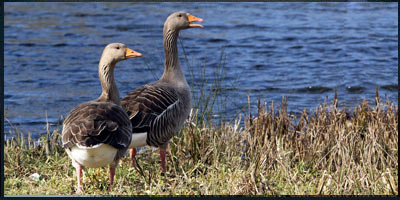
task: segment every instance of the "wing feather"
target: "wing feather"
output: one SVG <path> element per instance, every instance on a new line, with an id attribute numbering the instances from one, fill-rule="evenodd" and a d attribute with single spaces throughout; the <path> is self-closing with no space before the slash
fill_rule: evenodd
<path id="1" fill-rule="evenodd" d="M 122 107 L 128 112 L 132 125 L 132 132 L 133 134 L 137 133 L 148 132 L 147 143 L 154 146 L 159 146 L 167 142 L 175 133 L 180 127 L 177 126 L 177 122 L 174 122 L 174 116 L 179 114 L 178 107 L 181 103 L 179 100 L 177 92 L 172 88 L 156 86 L 149 84 L 136 89 L 124 97 L 121 101 Z"/>
<path id="2" fill-rule="evenodd" d="M 115 104 L 103 102 L 87 102 L 80 105 L 73 109 L 64 121 L 62 135 L 62 140 L 64 147 L 71 147 L 76 144 L 87 147 L 91 147 L 101 143 L 108 144 L 118 149 L 128 148 L 131 138 L 131 131 L 132 127 L 126 112 L 119 106 Z"/>

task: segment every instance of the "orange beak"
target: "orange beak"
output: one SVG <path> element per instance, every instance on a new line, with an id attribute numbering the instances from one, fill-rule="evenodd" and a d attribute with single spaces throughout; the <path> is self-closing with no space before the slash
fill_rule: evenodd
<path id="1" fill-rule="evenodd" d="M 135 51 L 128 48 L 126 48 L 126 55 L 125 53 L 126 58 L 131 58 L 140 57 L 143 55 L 140 53 Z"/>
<path id="2" fill-rule="evenodd" d="M 187 14 L 188 20 L 190 24 L 189 23 L 189 28 L 203 28 L 203 26 L 199 24 L 191 24 L 191 22 L 203 22 L 203 19 L 199 18 L 189 14 Z"/>

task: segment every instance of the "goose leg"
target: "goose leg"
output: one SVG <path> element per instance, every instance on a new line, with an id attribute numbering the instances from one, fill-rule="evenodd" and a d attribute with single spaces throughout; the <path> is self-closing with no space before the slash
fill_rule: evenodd
<path id="1" fill-rule="evenodd" d="M 82 171 L 82 166 L 78 164 L 75 168 L 76 170 L 77 179 L 78 185 L 76 192 L 78 194 L 82 193 L 83 191 L 81 183 Z"/>
<path id="2" fill-rule="evenodd" d="M 109 193 L 111 189 L 111 185 L 112 185 L 114 181 L 115 169 L 114 167 L 110 167 L 109 171 L 110 179 L 109 185 L 107 190 Z"/>
<path id="3" fill-rule="evenodd" d="M 136 156 L 135 158 L 136 154 L 136 148 L 132 148 L 131 150 L 130 148 L 130 155 L 131 163 L 131 167 L 135 167 L 134 166 L 136 160 Z"/>
<path id="4" fill-rule="evenodd" d="M 162 148 L 160 148 L 160 155 L 161 163 L 162 173 L 165 173 L 166 172 L 165 165 L 165 161 L 166 149 Z"/>

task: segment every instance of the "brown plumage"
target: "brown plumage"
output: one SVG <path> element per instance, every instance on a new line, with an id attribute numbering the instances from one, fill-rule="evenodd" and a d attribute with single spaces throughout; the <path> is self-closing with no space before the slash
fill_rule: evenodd
<path id="1" fill-rule="evenodd" d="M 101 143 L 108 144 L 117 149 L 123 149 L 130 145 L 129 144 L 131 136 L 125 129 L 129 128 L 130 124 L 125 112 L 121 107 L 115 104 L 107 102 L 96 102 L 94 101 L 81 104 L 72 110 L 64 122 L 63 136 L 64 146 L 66 148 L 70 148 L 76 145 L 87 147 L 92 147 Z"/>
<path id="2" fill-rule="evenodd" d="M 76 168 L 78 183 L 77 193 L 81 193 L 83 190 L 81 185 L 82 167 L 101 167 L 106 165 L 110 165 L 110 183 L 108 189 L 109 191 L 113 182 L 115 170 L 119 160 L 127 150 L 131 142 L 131 131 L 132 127 L 128 116 L 123 108 L 121 107 L 118 89 L 115 83 L 113 74 L 116 63 L 127 58 L 139 57 L 141 54 L 127 48 L 124 44 L 117 43 L 113 43 L 106 46 L 101 57 L 99 64 L 99 76 L 102 87 L 102 94 L 95 100 L 83 103 L 74 108 L 63 122 L 62 138 L 62 142 L 65 149 L 72 161 L 72 165 Z"/>
<path id="3" fill-rule="evenodd" d="M 185 12 L 175 12 L 168 17 L 164 24 L 163 37 L 163 43 L 165 58 L 164 69 L 164 73 L 160 80 L 145 85 L 137 88 L 133 91 L 125 96 L 121 101 L 123 108 L 127 111 L 132 123 L 132 140 L 130 147 L 131 164 L 133 167 L 137 147 L 148 145 L 160 148 L 160 154 L 162 171 L 165 172 L 165 151 L 168 145 L 169 140 L 180 130 L 189 114 L 191 107 L 191 99 L 190 88 L 181 69 L 179 62 L 178 55 L 177 40 L 180 30 L 190 28 L 203 28 L 198 24 L 191 24 L 191 22 L 200 21 L 204 21 Z"/>
<path id="4" fill-rule="evenodd" d="M 149 85 L 142 86 L 136 89 L 122 100 L 123 107 L 127 110 L 131 120 L 133 129 L 132 130 L 133 133 L 149 132 L 154 134 L 148 134 L 146 141 L 147 144 L 153 146 L 158 147 L 168 142 L 169 139 L 173 136 L 175 132 L 179 130 L 179 122 L 174 119 L 176 119 L 175 115 L 180 115 L 173 107 L 167 108 L 172 105 L 183 107 L 185 105 L 179 105 L 177 92 L 172 88 L 159 86 L 155 86 L 152 84 L 147 84 Z M 171 117 L 166 117 L 166 112 L 171 110 Z"/>

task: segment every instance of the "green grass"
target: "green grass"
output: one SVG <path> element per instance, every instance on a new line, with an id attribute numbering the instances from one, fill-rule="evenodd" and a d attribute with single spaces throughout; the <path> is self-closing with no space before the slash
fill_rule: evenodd
<path id="1" fill-rule="evenodd" d="M 238 117 L 234 122 L 216 125 L 204 120 L 205 116 L 201 113 L 193 111 L 190 118 L 178 135 L 173 138 L 167 151 L 167 173 L 162 177 L 159 161 L 158 149 L 147 148 L 139 151 L 137 157 L 140 167 L 130 168 L 128 158 L 122 158 L 116 171 L 115 183 L 110 193 L 106 192 L 108 181 L 108 167 L 93 169 L 84 169 L 83 180 L 84 194 L 99 195 L 398 195 L 398 106 L 387 100 L 383 103 L 378 97 L 375 105 L 371 106 L 365 101 L 352 110 L 337 109 L 337 98 L 333 103 L 320 105 L 313 111 L 304 111 L 298 119 L 287 112 L 285 98 L 281 103 L 282 107 L 276 107 L 272 101 L 270 104 L 258 102 L 258 112 L 248 114 L 242 118 Z M 60 128 L 41 138 L 42 144 L 35 145 L 16 128 L 15 135 L 24 136 L 6 141 L 4 158 L 5 195 L 65 195 L 74 194 L 77 183 L 74 169 L 69 158 L 60 144 Z M 41 180 L 34 180 L 29 177 L 35 173 L 40 174 Z"/>

